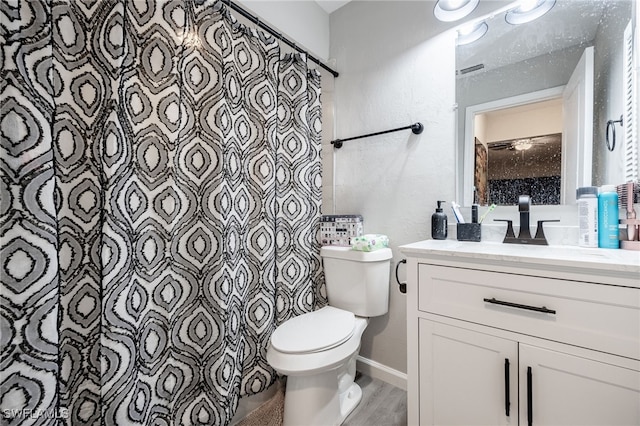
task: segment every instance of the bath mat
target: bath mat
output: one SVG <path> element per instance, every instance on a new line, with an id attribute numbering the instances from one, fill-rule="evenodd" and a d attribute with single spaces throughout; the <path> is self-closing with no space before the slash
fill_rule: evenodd
<path id="1" fill-rule="evenodd" d="M 246 417 L 236 424 L 236 426 L 280 426 L 283 424 L 284 408 L 284 386 L 280 386 L 276 393 L 276 394 L 263 404 L 248 414 Z"/>

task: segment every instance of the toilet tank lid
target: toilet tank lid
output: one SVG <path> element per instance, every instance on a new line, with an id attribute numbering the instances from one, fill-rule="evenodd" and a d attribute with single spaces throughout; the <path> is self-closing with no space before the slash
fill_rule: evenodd
<path id="1" fill-rule="evenodd" d="M 388 260 L 392 258 L 392 250 L 388 248 L 384 248 L 369 252 L 353 250 L 349 247 L 331 246 L 323 246 L 321 249 L 321 257 L 330 258 L 336 258 L 360 262 L 371 262 Z"/>
<path id="2" fill-rule="evenodd" d="M 280 352 L 291 353 L 310 353 L 329 349 L 342 343 L 352 336 L 355 325 L 355 315 L 351 312 L 330 306 L 326 306 L 321 309 L 292 318 L 286 321 L 275 330 L 271 337 L 271 345 Z"/>

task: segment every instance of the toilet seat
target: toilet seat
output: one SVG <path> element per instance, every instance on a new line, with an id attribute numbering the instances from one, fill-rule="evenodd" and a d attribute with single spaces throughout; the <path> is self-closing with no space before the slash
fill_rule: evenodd
<path id="1" fill-rule="evenodd" d="M 275 330 L 271 337 L 271 344 L 275 350 L 285 353 L 310 353 L 324 351 L 340 345 L 350 338 L 353 334 L 355 326 L 355 315 L 351 312 L 329 306 L 326 306 L 316 311 L 304 314 L 286 321 Z"/>

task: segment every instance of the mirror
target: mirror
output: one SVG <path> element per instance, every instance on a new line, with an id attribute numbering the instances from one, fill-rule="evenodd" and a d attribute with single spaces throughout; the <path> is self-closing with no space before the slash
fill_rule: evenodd
<path id="1" fill-rule="evenodd" d="M 512 204 L 519 194 L 529 191 L 535 204 L 571 204 L 575 202 L 575 187 L 603 183 L 601 179 L 611 179 L 611 170 L 623 167 L 621 158 L 601 153 L 606 121 L 623 113 L 622 86 L 622 69 L 623 33 L 633 14 L 633 0 L 556 0 L 554 7 L 543 16 L 529 23 L 517 25 L 508 24 L 505 19 L 505 8 L 485 20 L 489 31 L 478 41 L 456 47 L 456 81 L 458 164 L 462 164 L 462 179 L 458 184 L 458 197 L 466 205 L 476 202 L 483 204 Z M 582 67 L 593 68 L 593 81 L 588 78 L 582 82 L 586 95 L 573 87 L 576 72 Z M 567 97 L 588 99 L 576 112 L 566 105 Z M 560 116 L 557 109 L 549 115 L 540 114 L 546 100 L 560 105 Z M 560 154 L 545 145 L 552 140 L 556 147 L 562 145 Z M 535 148 L 544 151 L 544 155 L 533 155 Z M 527 111 L 544 118 L 537 121 Z M 494 171 L 491 164 L 499 164 Z M 481 185 L 484 176 L 487 185 Z M 617 184 L 625 181 L 621 176 Z"/>

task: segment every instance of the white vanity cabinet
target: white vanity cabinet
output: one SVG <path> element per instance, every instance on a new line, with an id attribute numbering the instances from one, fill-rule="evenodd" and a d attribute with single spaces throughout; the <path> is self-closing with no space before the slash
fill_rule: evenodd
<path id="1" fill-rule="evenodd" d="M 640 425 L 640 254 L 617 250 L 523 246 L 492 243 L 462 243 L 454 241 L 425 241 L 400 247 L 407 258 L 408 421 L 413 425 Z"/>

